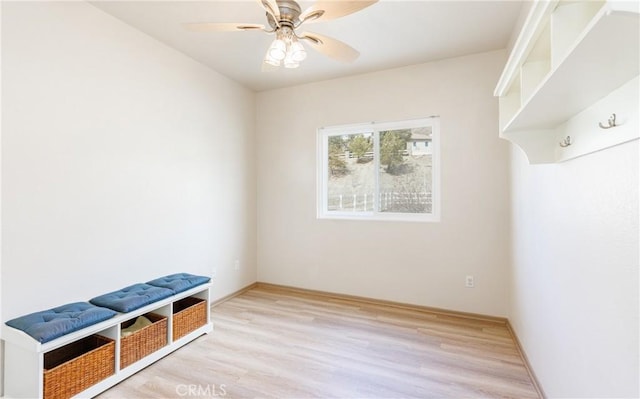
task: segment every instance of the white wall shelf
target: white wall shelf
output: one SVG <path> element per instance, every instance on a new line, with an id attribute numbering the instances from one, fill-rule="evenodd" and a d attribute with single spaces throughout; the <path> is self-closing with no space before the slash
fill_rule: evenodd
<path id="1" fill-rule="evenodd" d="M 546 163 L 566 160 L 638 138 L 638 76 L 640 72 L 640 16 L 637 3 L 612 1 L 541 1 L 534 3 L 497 86 L 494 94 L 500 97 L 500 136 L 511 141 L 522 148 L 532 163 Z M 614 112 L 620 122 L 616 128 L 604 130 L 598 126 L 598 122 L 605 122 Z M 558 143 L 569 135 L 573 144 L 561 148 Z M 577 117 L 580 123 L 572 122 Z M 605 141 L 599 138 L 606 135 Z"/>
<path id="2" fill-rule="evenodd" d="M 201 335 L 212 332 L 213 328 L 210 317 L 210 291 L 211 283 L 207 283 L 128 313 L 120 313 L 110 319 L 56 339 L 43 344 L 39 343 L 22 331 L 3 325 L 3 338 L 5 342 L 5 366 L 4 370 L 5 396 L 13 398 L 42 398 L 44 394 L 43 379 L 44 357 L 46 353 L 94 334 L 102 335 L 115 340 L 115 349 L 114 374 L 81 392 L 74 396 L 83 398 L 95 396 L 190 342 Z M 148 313 L 156 313 L 168 317 L 167 340 L 167 345 L 139 360 L 127 367 L 121 368 L 119 363 L 120 345 L 121 338 L 120 333 L 122 323 Z M 190 332 L 186 335 L 176 340 L 172 338 L 172 307 L 177 301 L 187 297 L 195 297 L 206 301 L 207 320 L 206 324 Z"/>

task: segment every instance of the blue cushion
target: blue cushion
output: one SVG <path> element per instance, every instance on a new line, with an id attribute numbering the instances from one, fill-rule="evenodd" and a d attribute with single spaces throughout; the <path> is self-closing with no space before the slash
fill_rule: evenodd
<path id="1" fill-rule="evenodd" d="M 174 291 L 176 294 L 187 290 L 193 287 L 210 282 L 210 277 L 194 275 L 186 273 L 178 273 L 159 278 L 146 283 L 148 284 L 160 287 L 168 288 Z"/>
<path id="2" fill-rule="evenodd" d="M 85 302 L 76 302 L 51 309 L 30 314 L 13 319 L 5 322 L 9 326 L 23 331 L 41 343 L 45 343 L 57 338 L 111 318 L 116 315 L 115 311 L 95 306 Z"/>
<path id="3" fill-rule="evenodd" d="M 92 304 L 105 307 L 119 312 L 126 313 L 163 299 L 173 295 L 173 291 L 168 289 L 140 283 L 119 290 L 96 297 L 90 300 Z"/>

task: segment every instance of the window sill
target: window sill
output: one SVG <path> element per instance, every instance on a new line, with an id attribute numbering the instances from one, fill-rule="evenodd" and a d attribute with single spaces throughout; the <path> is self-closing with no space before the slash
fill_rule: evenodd
<path id="1" fill-rule="evenodd" d="M 414 214 L 392 213 L 365 213 L 359 214 L 347 213 L 333 212 L 329 214 L 321 214 L 317 215 L 317 220 L 340 220 L 363 221 L 403 222 L 411 222 L 434 223 L 440 222 L 440 217 L 436 214 Z"/>

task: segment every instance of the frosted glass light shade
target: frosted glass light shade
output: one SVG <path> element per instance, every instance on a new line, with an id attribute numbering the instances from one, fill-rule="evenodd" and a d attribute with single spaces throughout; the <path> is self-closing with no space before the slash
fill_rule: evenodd
<path id="1" fill-rule="evenodd" d="M 275 67 L 279 67 L 281 63 L 280 61 L 272 58 L 267 54 L 267 55 L 264 60 L 264 62 Z"/>
<path id="2" fill-rule="evenodd" d="M 307 54 L 302 44 L 296 41 L 291 44 L 290 49 L 291 57 L 294 61 L 298 62 L 302 61 L 306 58 Z"/>
<path id="3" fill-rule="evenodd" d="M 290 69 L 299 67 L 299 62 L 293 59 L 292 57 L 288 56 L 286 57 L 284 61 L 284 67 Z"/>
<path id="4" fill-rule="evenodd" d="M 287 51 L 286 45 L 284 41 L 280 39 L 274 40 L 269 49 L 268 54 L 269 57 L 275 60 L 280 61 L 284 60 L 286 56 L 286 49 Z"/>

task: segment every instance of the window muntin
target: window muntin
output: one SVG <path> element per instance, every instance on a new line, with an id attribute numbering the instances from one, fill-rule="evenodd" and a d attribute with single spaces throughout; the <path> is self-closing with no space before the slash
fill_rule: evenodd
<path id="1" fill-rule="evenodd" d="M 318 132 L 318 167 L 318 218 L 385 220 L 439 221 L 439 117 L 431 117 L 423 119 L 397 122 L 375 123 L 321 128 Z"/>

